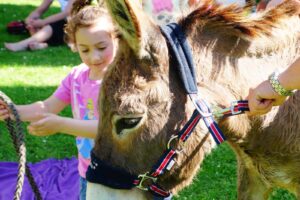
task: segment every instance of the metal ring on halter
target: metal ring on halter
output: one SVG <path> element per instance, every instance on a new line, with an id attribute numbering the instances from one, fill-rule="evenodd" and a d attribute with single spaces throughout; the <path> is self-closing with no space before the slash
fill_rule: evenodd
<path id="1" fill-rule="evenodd" d="M 178 138 L 180 136 L 176 135 L 173 134 L 169 140 L 167 144 L 167 148 L 168 150 L 171 149 L 171 145 L 172 141 Z M 175 150 L 177 154 L 181 153 L 183 150 L 183 149 L 179 150 Z M 185 144 L 186 143 L 182 144 L 185 145 Z"/>
<path id="2" fill-rule="evenodd" d="M 198 112 L 199 112 L 202 117 L 206 118 L 211 117 L 213 116 L 212 112 L 208 111 L 210 112 L 205 112 L 200 109 L 200 106 L 197 101 L 198 95 L 199 94 L 189 94 L 189 96 L 191 99 Z M 206 106 L 208 107 L 207 104 Z M 204 101 L 203 99 L 202 101 Z"/>
<path id="3" fill-rule="evenodd" d="M 201 116 L 205 118 L 211 117 L 214 115 L 210 112 L 211 113 L 201 111 L 201 110 L 197 108 L 198 113 L 199 112 Z"/>

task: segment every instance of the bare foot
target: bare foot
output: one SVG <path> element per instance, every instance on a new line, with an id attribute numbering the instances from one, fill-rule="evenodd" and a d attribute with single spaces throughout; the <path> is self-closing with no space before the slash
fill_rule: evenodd
<path id="1" fill-rule="evenodd" d="M 48 44 L 46 43 L 42 43 L 34 42 L 29 44 L 29 49 L 32 50 L 37 50 L 44 49 L 48 47 Z"/>
<path id="2" fill-rule="evenodd" d="M 4 43 L 5 48 L 11 51 L 15 52 L 27 50 L 28 46 L 26 46 L 23 44 L 21 44 L 17 42 L 18 43 Z"/>

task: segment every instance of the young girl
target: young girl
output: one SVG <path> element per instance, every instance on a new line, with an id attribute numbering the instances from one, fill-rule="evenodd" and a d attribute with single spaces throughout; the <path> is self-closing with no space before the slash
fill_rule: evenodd
<path id="1" fill-rule="evenodd" d="M 86 187 L 85 173 L 90 162 L 90 152 L 93 146 L 93 138 L 95 138 L 97 131 L 98 119 L 97 102 L 99 89 L 102 78 L 108 66 L 113 61 L 117 46 L 117 39 L 115 30 L 111 20 L 106 12 L 100 8 L 95 6 L 86 6 L 75 14 L 71 16 L 67 24 L 66 31 L 68 42 L 78 51 L 83 63 L 78 66 L 73 68 L 55 92 L 48 99 L 28 105 L 18 105 L 17 109 L 22 120 L 31 122 L 27 129 L 32 135 L 43 136 L 59 133 L 64 133 L 76 136 L 76 142 L 78 149 L 78 157 L 79 163 L 78 168 L 80 176 L 80 199 L 85 199 Z M 74 118 L 63 117 L 56 115 L 70 103 L 71 105 Z M 0 120 L 4 120 L 10 116 L 8 108 L 0 100 Z"/>

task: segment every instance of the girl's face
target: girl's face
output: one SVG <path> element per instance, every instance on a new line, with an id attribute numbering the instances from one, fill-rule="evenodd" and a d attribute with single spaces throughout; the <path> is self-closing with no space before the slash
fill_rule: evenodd
<path id="1" fill-rule="evenodd" d="M 88 27 L 82 27 L 78 28 L 75 34 L 76 46 L 82 61 L 91 68 L 91 72 L 98 73 L 104 72 L 109 64 L 112 62 L 115 55 L 116 47 L 115 49 L 116 43 L 116 39 L 114 39 L 110 31 L 107 30 L 112 30 L 112 25 L 108 23 L 106 19 L 99 19 L 92 25 Z"/>

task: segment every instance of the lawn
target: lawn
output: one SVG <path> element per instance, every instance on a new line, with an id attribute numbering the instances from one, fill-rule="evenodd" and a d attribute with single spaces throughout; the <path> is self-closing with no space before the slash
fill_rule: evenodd
<path id="1" fill-rule="evenodd" d="M 35 6 L 39 4 L 40 0 L 1 0 L 0 9 L 0 89 L 4 92 L 17 104 L 26 104 L 41 100 L 46 98 L 53 93 L 55 89 L 66 74 L 70 71 L 71 67 L 81 63 L 78 55 L 71 52 L 66 46 L 60 47 L 51 47 L 45 50 L 34 52 L 23 52 L 13 53 L 4 49 L 3 42 L 7 41 L 11 42 L 20 40 L 26 36 L 16 36 L 8 35 L 5 30 L 5 25 L 12 20 L 20 19 L 24 19 L 29 12 L 34 9 Z M 194 180 L 193 185 L 181 192 L 175 199 L 180 200 L 233 200 L 237 199 L 236 183 L 236 160 L 235 156 L 230 148 L 227 144 L 223 144 L 215 150 L 208 156 L 202 164 L 200 172 Z M 26 134 L 27 158 L 28 162 L 37 162 L 49 158 L 63 158 L 76 156 L 76 149 L 73 137 L 61 134 L 45 137 L 36 137 Z M 16 161 L 17 159 L 12 143 L 7 132 L 4 124 L 0 122 L 0 161 Z M 288 193 L 281 190 L 277 190 L 271 199 L 276 200 L 286 200 L 295 199 Z M 47 14 L 58 12 L 59 8 L 55 4 Z M 70 107 L 62 113 L 62 115 L 71 116 Z"/>

